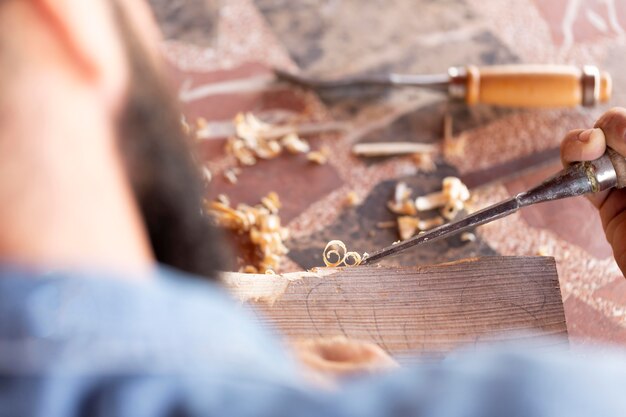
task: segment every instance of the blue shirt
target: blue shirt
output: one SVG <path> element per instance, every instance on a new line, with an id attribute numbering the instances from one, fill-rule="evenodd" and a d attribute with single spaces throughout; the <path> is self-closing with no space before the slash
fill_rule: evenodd
<path id="1" fill-rule="evenodd" d="M 626 355 L 616 352 L 583 354 L 562 352 L 536 356 L 508 351 L 455 353 L 442 362 L 349 382 L 333 393 L 306 385 L 296 364 L 274 337 L 257 327 L 245 309 L 237 304 L 217 285 L 164 268 L 155 271 L 153 279 L 142 281 L 123 280 L 114 273 L 79 271 L 46 272 L 6 267 L 0 268 L 0 416 L 70 417 L 75 416 L 223 416 L 227 417 L 334 416 L 510 416 L 626 416 Z"/>

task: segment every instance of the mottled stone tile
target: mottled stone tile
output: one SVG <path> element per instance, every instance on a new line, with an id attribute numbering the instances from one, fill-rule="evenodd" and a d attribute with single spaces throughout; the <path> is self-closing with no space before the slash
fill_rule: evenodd
<path id="1" fill-rule="evenodd" d="M 148 0 L 165 39 L 181 41 L 192 43 L 197 45 L 210 47 L 214 45 L 219 17 L 220 0 Z"/>
<path id="2" fill-rule="evenodd" d="M 327 242 L 336 239 L 344 241 L 349 250 L 371 253 L 391 244 L 399 239 L 396 227 L 386 228 L 377 227 L 379 223 L 394 222 L 397 216 L 390 212 L 387 207 L 387 202 L 392 200 L 397 180 L 383 182 L 374 187 L 362 204 L 354 208 L 346 208 L 332 224 L 322 230 L 294 240 L 290 242 L 290 258 L 305 268 L 323 265 L 322 252 Z M 496 255 L 495 251 L 479 238 L 473 242 L 463 242 L 459 236 L 454 236 L 445 240 L 431 243 L 404 252 L 380 263 L 385 264 L 413 266 L 424 264 L 431 264 L 484 255 Z M 405 182 L 413 189 L 413 197 L 440 190 L 442 177 L 455 174 L 451 167 L 442 166 L 435 174 L 423 174 L 397 179 Z M 434 211 L 422 214 L 424 218 L 436 216 L 438 212 Z"/>
<path id="3" fill-rule="evenodd" d="M 581 344 L 599 344 L 603 343 L 625 345 L 626 343 L 626 328 L 620 326 L 601 313 L 595 310 L 585 303 L 575 297 L 569 297 L 564 304 L 565 313 L 570 340 L 574 343 Z"/>
<path id="4" fill-rule="evenodd" d="M 612 256 L 612 250 L 605 237 L 600 218 L 596 209 L 582 197 L 538 204 L 521 210 L 521 215 L 529 226 L 552 231 L 560 238 L 580 247 L 598 259 L 604 259 Z M 554 162 L 544 167 L 527 172 L 505 183 L 506 187 L 512 195 L 525 191 L 538 184 L 563 168 L 559 162 Z"/>

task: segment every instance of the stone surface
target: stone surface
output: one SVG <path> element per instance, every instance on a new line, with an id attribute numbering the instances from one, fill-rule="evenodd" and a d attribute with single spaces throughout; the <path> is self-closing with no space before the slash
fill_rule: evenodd
<path id="1" fill-rule="evenodd" d="M 626 36 L 626 1 L 560 0 L 551 1 L 449 0 L 442 1 L 410 0 L 377 1 L 337 0 L 322 2 L 298 0 L 230 0 L 224 3 L 216 21 L 206 16 L 207 33 L 198 30 L 195 14 L 191 25 L 185 23 L 196 2 L 188 3 L 190 10 L 173 11 L 180 3 L 153 0 L 167 37 L 162 49 L 171 64 L 175 86 L 182 95 L 200 87 L 208 87 L 213 93 L 183 103 L 183 111 L 191 123 L 199 116 L 224 128 L 238 111 L 251 111 L 265 118 L 290 122 L 325 123 L 340 121 L 350 127 L 342 134 L 311 135 L 312 147 L 327 146 L 331 151 L 328 165 L 310 166 L 297 156 L 286 156 L 243 169 L 238 185 L 225 184 L 220 173 L 236 164 L 223 153 L 224 136 L 197 142 L 201 158 L 215 174 L 209 197 L 221 191 L 236 200 L 253 203 L 268 190 L 277 191 L 286 203 L 282 215 L 292 234 L 290 260 L 285 262 L 285 271 L 321 264 L 321 250 L 328 239 L 343 238 L 351 250 L 369 251 L 395 241 L 394 229 L 375 230 L 377 220 L 394 219 L 384 206 L 398 180 L 407 180 L 418 194 L 434 190 L 444 175 L 458 174 L 471 186 L 476 199 L 471 208 L 477 209 L 524 190 L 559 168 L 558 144 L 569 129 L 588 127 L 608 106 L 592 109 L 521 110 L 474 107 L 450 103 L 439 95 L 414 89 L 360 91 L 349 94 L 333 92 L 321 94 L 272 81 L 271 67 L 328 77 L 389 71 L 442 72 L 450 65 L 516 63 L 596 64 L 613 74 L 615 94 L 611 105 L 626 105 Z M 579 343 L 606 342 L 626 344 L 626 282 L 613 261 L 594 210 L 583 199 L 551 203 L 529 209 L 479 230 L 477 242 L 461 245 L 452 240 L 401 257 L 396 261 L 404 264 L 429 263 L 482 254 L 520 255 L 531 256 L 544 251 L 556 258 L 569 333 Z M 353 143 L 392 140 L 439 143 L 443 135 L 443 115 L 452 114 L 454 147 L 436 155 L 437 169 L 433 174 L 420 173 L 408 157 L 367 161 L 353 157 L 350 151 Z M 353 191 L 363 203 L 347 210 L 344 199 Z M 245 244 L 235 241 L 245 253 Z"/>

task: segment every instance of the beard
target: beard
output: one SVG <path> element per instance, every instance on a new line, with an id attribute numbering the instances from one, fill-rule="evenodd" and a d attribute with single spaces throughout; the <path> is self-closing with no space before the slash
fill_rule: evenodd
<path id="1" fill-rule="evenodd" d="M 156 259 L 160 263 L 191 273 L 215 279 L 217 271 L 223 267 L 223 255 L 217 230 L 211 224 L 203 210 L 203 199 L 205 188 L 197 165 L 194 161 L 190 139 L 183 134 L 180 120 L 181 112 L 164 76 L 154 65 L 147 53 L 134 34 L 130 23 L 118 6 L 113 2 L 122 38 L 125 42 L 131 77 L 126 102 L 117 122 L 119 148 L 124 160 L 126 171 Z"/>

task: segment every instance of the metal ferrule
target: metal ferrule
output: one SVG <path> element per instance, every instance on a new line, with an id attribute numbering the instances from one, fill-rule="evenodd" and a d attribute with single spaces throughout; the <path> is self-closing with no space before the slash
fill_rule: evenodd
<path id="1" fill-rule="evenodd" d="M 465 100 L 467 93 L 467 70 L 463 67 L 450 67 L 448 71 L 449 80 L 448 89 L 449 98 Z"/>
<path id="2" fill-rule="evenodd" d="M 617 174 L 614 166 L 608 153 L 605 153 L 602 157 L 596 160 L 586 163 L 588 176 L 592 182 L 593 190 L 595 192 L 603 191 L 614 187 L 617 183 Z"/>
<path id="3" fill-rule="evenodd" d="M 581 79 L 582 99 L 582 104 L 585 106 L 593 106 L 598 103 L 600 95 L 600 86 L 601 82 L 600 77 L 600 72 L 598 68 L 594 66 L 587 65 L 583 66 Z"/>

